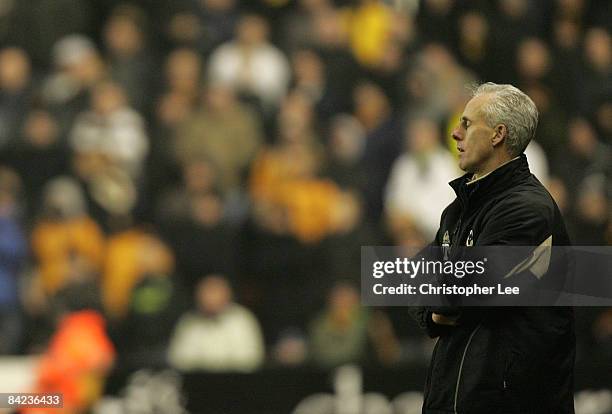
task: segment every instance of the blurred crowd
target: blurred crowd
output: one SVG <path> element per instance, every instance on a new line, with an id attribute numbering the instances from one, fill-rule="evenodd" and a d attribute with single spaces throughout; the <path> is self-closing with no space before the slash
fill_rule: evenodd
<path id="1" fill-rule="evenodd" d="M 532 170 L 552 193 L 564 214 L 575 245 L 603 245 L 612 243 L 612 7 L 607 0 L 293 0 L 104 0 L 0 0 L 0 354 L 48 352 L 62 316 L 85 311 L 84 320 L 102 315 L 110 343 L 99 337 L 104 370 L 113 357 L 125 366 L 174 366 L 183 370 L 250 371 L 265 365 L 332 367 L 347 362 L 390 365 L 423 359 L 429 345 L 401 309 L 367 309 L 359 306 L 360 245 L 421 246 L 433 239 L 441 210 L 455 197 L 447 182 L 459 175 L 450 133 L 470 95 L 466 84 L 487 81 L 514 84 L 530 95 L 540 111 L 539 129 L 527 153 Z M 578 312 L 581 345 L 590 353 L 612 354 L 612 309 L 583 309 Z"/>

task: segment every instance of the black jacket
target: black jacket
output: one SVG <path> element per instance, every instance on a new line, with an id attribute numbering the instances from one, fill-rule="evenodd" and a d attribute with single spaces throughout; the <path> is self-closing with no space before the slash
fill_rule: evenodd
<path id="1" fill-rule="evenodd" d="M 560 414 L 573 413 L 573 369 L 575 354 L 575 343 L 573 309 L 557 307 L 538 307 L 462 308 L 458 326 L 451 327 L 436 325 L 431 320 L 432 308 L 411 308 L 412 314 L 420 325 L 430 336 L 438 338 L 432 357 L 426 384 L 423 414 L 464 413 Z M 450 183 L 458 197 L 443 211 L 440 228 L 434 244 L 440 246 L 450 238 L 450 246 L 465 246 L 470 237 L 469 244 L 484 246 L 495 245 L 538 246 L 552 235 L 552 245 L 570 245 L 569 240 L 558 208 L 549 193 L 530 172 L 525 155 L 521 156 L 468 185 L 471 174 L 467 174 Z"/>

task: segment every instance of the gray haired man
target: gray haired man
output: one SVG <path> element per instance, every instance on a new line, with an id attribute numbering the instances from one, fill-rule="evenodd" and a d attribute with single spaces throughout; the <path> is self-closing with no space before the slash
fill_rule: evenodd
<path id="1" fill-rule="evenodd" d="M 440 308 L 411 308 L 412 315 L 431 337 L 438 338 L 431 362 L 426 385 L 423 414 L 457 413 L 562 414 L 573 413 L 573 371 L 575 352 L 573 309 L 556 307 Z M 570 245 L 569 239 L 559 210 L 549 193 L 531 173 L 524 152 L 537 127 L 538 113 L 532 100 L 515 86 L 486 83 L 474 89 L 473 97 L 466 105 L 459 124 L 451 133 L 459 152 L 459 166 L 467 173 L 450 183 L 458 197 L 444 210 L 433 246 L 531 246 L 538 246 L 545 242 L 555 245 Z"/>

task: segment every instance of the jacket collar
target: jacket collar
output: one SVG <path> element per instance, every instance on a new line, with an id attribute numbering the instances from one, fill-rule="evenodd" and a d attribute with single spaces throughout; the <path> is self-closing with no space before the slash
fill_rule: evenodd
<path id="1" fill-rule="evenodd" d="M 467 173 L 461 177 L 454 180 L 449 183 L 464 206 L 469 203 L 473 205 L 484 197 L 490 198 L 506 190 L 523 181 L 531 175 L 525 154 L 521 154 L 520 156 L 504 164 L 487 174 L 475 180 L 472 180 L 473 174 Z"/>

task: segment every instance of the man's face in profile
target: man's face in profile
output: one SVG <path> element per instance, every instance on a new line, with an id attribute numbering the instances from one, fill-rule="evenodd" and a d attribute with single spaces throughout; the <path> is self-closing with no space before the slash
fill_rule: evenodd
<path id="1" fill-rule="evenodd" d="M 466 106 L 462 115 L 460 123 L 452 132 L 452 137 L 456 140 L 459 153 L 459 166 L 463 171 L 479 174 L 486 172 L 486 167 L 493 154 L 493 150 L 492 139 L 495 135 L 495 130 L 486 123 L 481 113 L 480 109 L 485 102 L 491 97 L 487 95 L 481 95 L 471 99 Z"/>

